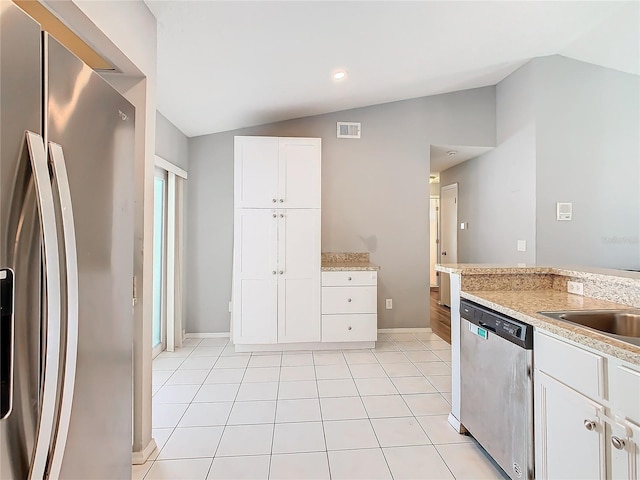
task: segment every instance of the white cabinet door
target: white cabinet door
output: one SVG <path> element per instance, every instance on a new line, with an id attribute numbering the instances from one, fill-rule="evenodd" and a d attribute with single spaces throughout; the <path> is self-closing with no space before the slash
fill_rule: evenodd
<path id="1" fill-rule="evenodd" d="M 279 235 L 278 256 L 278 343 L 299 342 L 319 342 L 321 338 L 320 285 L 321 274 L 320 255 L 320 209 L 303 209 L 293 210 L 278 210 Z"/>
<path id="2" fill-rule="evenodd" d="M 321 138 L 279 138 L 279 184 L 278 205 L 287 208 L 321 208 Z"/>
<path id="3" fill-rule="evenodd" d="M 609 360 L 609 398 L 611 406 L 613 419 L 611 427 L 611 434 L 608 441 L 611 452 L 611 479 L 623 479 L 640 480 L 640 370 L 637 366 L 625 365 L 617 360 Z"/>
<path id="4" fill-rule="evenodd" d="M 611 472 L 609 477 L 614 480 L 640 480 L 640 448 L 638 444 L 640 443 L 640 427 L 630 422 L 623 419 L 617 419 L 620 421 L 611 424 L 608 440 L 610 451 L 610 466 Z"/>
<path id="5" fill-rule="evenodd" d="M 597 416 L 598 412 L 603 412 L 603 407 L 539 371 L 535 371 L 535 425 L 536 479 L 581 479 L 590 480 L 605 478 L 605 440 L 604 426 Z"/>
<path id="6" fill-rule="evenodd" d="M 235 139 L 234 184 L 234 194 L 235 208 L 321 208 L 321 139 L 313 138 L 242 137 L 238 135 Z"/>
<path id="7" fill-rule="evenodd" d="M 235 137 L 234 186 L 234 194 L 235 208 L 272 208 L 279 204 L 278 189 L 279 139 L 275 137 Z"/>
<path id="8" fill-rule="evenodd" d="M 278 221 L 276 211 L 265 209 L 243 209 L 236 211 L 235 224 L 236 242 L 234 256 L 234 296 L 233 307 L 234 329 L 234 343 L 254 344 L 277 343 L 277 235 Z"/>

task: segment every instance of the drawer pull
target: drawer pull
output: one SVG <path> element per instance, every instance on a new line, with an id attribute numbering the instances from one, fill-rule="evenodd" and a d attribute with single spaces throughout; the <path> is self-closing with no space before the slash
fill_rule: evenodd
<path id="1" fill-rule="evenodd" d="M 284 273 L 281 269 L 279 272 L 280 276 L 281 275 Z"/>
<path id="2" fill-rule="evenodd" d="M 274 197 L 272 200 L 272 203 L 276 203 L 276 199 Z"/>
<path id="3" fill-rule="evenodd" d="M 347 301 L 350 303 L 352 302 L 352 299 L 350 298 L 349 297 Z"/>
<path id="4" fill-rule="evenodd" d="M 351 325 L 350 327 L 349 325 L 348 330 L 351 331 L 352 329 Z M 612 441 L 613 443 L 613 438 Z"/>
<path id="5" fill-rule="evenodd" d="M 588 431 L 592 431 L 596 429 L 596 422 L 595 422 L 592 420 L 587 419 L 583 422 L 585 427 Z"/>
<path id="6" fill-rule="evenodd" d="M 273 273 L 271 274 L 276 275 L 276 271 L 275 270 L 271 272 Z"/>
<path id="7" fill-rule="evenodd" d="M 348 281 L 352 281 L 352 277 L 350 275 L 348 278 Z"/>
<path id="8" fill-rule="evenodd" d="M 274 219 L 275 217 L 276 219 L 277 215 L 275 213 L 272 215 Z"/>

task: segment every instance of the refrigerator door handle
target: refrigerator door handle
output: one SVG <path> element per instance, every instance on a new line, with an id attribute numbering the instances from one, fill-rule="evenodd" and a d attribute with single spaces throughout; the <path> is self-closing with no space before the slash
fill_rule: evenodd
<path id="1" fill-rule="evenodd" d="M 32 461 L 28 478 L 38 479 L 46 477 L 47 465 L 52 436 L 55 426 L 60 350 L 60 326 L 61 304 L 60 271 L 57 229 L 52 190 L 43 139 L 40 135 L 27 130 L 26 140 L 33 176 L 42 231 L 46 296 L 46 341 L 40 401 L 40 412 Z"/>
<path id="2" fill-rule="evenodd" d="M 71 194 L 63 150 L 59 144 L 49 142 L 50 159 L 53 167 L 53 175 L 56 182 L 61 215 L 66 267 L 67 316 L 66 329 L 66 348 L 59 416 L 50 469 L 50 478 L 58 478 L 62 464 L 70 422 L 75 384 L 78 341 L 79 315 L 79 301 L 78 260 L 74 219 Z"/>
<path id="3" fill-rule="evenodd" d="M 14 273 L 12 269 L 3 267 L 0 271 L 0 342 L 1 340 L 0 353 L 0 420 L 7 418 L 11 413 L 13 405 L 14 334 L 15 330 L 14 299 Z"/>

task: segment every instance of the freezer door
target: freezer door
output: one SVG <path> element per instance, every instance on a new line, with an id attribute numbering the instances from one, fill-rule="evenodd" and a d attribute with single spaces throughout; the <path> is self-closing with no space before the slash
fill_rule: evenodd
<path id="1" fill-rule="evenodd" d="M 45 300 L 41 293 L 42 271 L 41 265 L 42 231 L 38 213 L 35 186 L 27 151 L 25 149 L 25 130 L 40 133 L 42 121 L 41 112 L 41 49 L 40 26 L 11 2 L 3 0 L 0 4 L 0 118 L 0 267 L 13 269 L 15 295 L 14 309 L 15 327 L 13 331 L 12 408 L 8 416 L 0 422 L 0 479 L 27 479 L 33 456 L 42 397 L 40 390 L 41 367 L 44 361 L 41 349 L 45 339 L 41 330 L 41 306 Z"/>
<path id="2" fill-rule="evenodd" d="M 73 402 L 65 448 L 61 458 L 60 478 L 129 478 L 131 474 L 132 420 L 132 355 L 133 333 L 132 296 L 133 257 L 134 108 L 99 76 L 50 36 L 45 36 L 45 136 L 51 152 L 63 153 L 73 212 L 78 275 L 78 332 L 67 331 L 67 338 L 72 334 L 77 335 L 78 343 Z M 53 465 L 59 452 L 57 444 Z"/>

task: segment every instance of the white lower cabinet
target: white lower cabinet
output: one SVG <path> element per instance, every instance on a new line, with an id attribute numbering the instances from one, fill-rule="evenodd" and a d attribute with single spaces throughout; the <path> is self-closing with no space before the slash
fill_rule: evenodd
<path id="1" fill-rule="evenodd" d="M 321 338 L 320 299 L 320 210 L 312 209 L 237 209 L 235 223 L 234 276 L 233 283 L 233 336 L 235 344 L 267 344 L 301 342 L 319 342 Z"/>
<path id="2" fill-rule="evenodd" d="M 534 403 L 535 415 L 536 478 L 561 479 L 592 479 L 605 478 L 604 462 L 605 458 L 605 438 L 603 426 L 599 420 L 598 413 L 604 413 L 603 407 L 541 372 L 536 372 L 535 396 Z"/>
<path id="3" fill-rule="evenodd" d="M 534 383 L 534 424 L 536 468 L 536 479 L 589 479 L 640 480 L 640 367 L 628 363 L 605 354 L 584 348 L 567 340 L 557 338 L 537 329 L 534 341 L 534 362 L 535 366 Z"/>
<path id="4" fill-rule="evenodd" d="M 322 342 L 369 342 L 377 340 L 377 271 L 337 271 L 337 272 L 322 272 Z"/>

